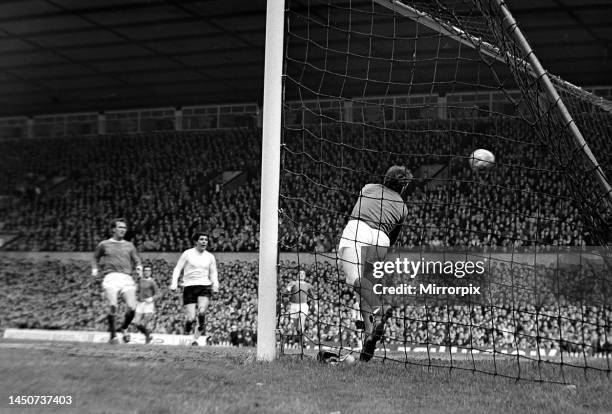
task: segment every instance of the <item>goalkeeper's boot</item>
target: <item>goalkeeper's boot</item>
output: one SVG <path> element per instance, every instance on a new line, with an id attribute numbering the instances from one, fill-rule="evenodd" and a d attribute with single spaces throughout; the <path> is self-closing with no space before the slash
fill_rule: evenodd
<path id="1" fill-rule="evenodd" d="M 109 341 L 109 344 L 115 345 L 119 343 L 119 341 L 117 337 L 111 337 Z"/>
<path id="2" fill-rule="evenodd" d="M 355 363 L 355 358 L 350 354 L 341 355 L 337 353 L 326 351 L 320 351 L 317 356 L 317 360 L 320 362 L 332 365 L 336 365 L 342 363 L 351 364 Z"/>
<path id="3" fill-rule="evenodd" d="M 153 338 L 151 334 L 147 334 L 149 335 L 146 335 L 145 340 L 145 344 L 150 344 Z"/>
<path id="4" fill-rule="evenodd" d="M 385 325 L 388 319 L 392 316 L 393 312 L 393 308 L 389 307 L 386 311 L 381 318 L 380 322 L 374 327 L 372 334 L 368 336 L 364 342 L 360 356 L 360 361 L 368 362 L 373 357 L 376 347 L 377 342 L 383 337 Z"/>
<path id="5" fill-rule="evenodd" d="M 319 351 L 317 355 L 317 359 L 319 362 L 326 363 L 333 365 L 337 364 L 339 361 L 340 357 L 338 353 L 336 353 L 328 351 Z"/>

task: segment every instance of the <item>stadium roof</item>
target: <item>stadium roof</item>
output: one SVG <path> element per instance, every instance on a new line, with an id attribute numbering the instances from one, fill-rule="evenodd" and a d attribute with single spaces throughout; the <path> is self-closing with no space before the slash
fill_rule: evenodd
<path id="1" fill-rule="evenodd" d="M 177 0 L 10 0 L 0 3 L 0 116 L 95 111 L 114 109 L 180 106 L 203 104 L 262 101 L 266 2 L 262 0 L 210 1 Z M 579 86 L 612 85 L 612 1 L 606 0 L 509 0 L 510 8 L 546 69 Z"/>

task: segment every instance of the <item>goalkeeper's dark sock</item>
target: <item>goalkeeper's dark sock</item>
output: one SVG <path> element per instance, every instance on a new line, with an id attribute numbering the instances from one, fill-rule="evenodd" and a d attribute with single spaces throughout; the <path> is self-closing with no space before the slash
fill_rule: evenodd
<path id="1" fill-rule="evenodd" d="M 185 324 L 185 330 L 184 334 L 187 335 L 188 335 L 191 333 L 193 326 L 194 321 L 186 321 Z"/>
<path id="2" fill-rule="evenodd" d="M 373 317 L 377 315 L 382 309 L 383 304 L 379 295 L 375 295 L 373 292 L 373 283 L 369 280 L 365 278 L 362 278 L 357 281 L 353 287 L 359 298 L 359 306 L 363 321 L 363 322 L 358 325 L 362 325 L 364 330 L 369 334 L 373 326 Z"/>
<path id="3" fill-rule="evenodd" d="M 384 334 L 384 330 L 387 320 L 392 316 L 393 308 L 391 307 L 390 306 L 382 316 L 378 324 L 375 325 L 373 330 L 372 335 L 376 341 L 380 340 Z"/>
<path id="4" fill-rule="evenodd" d="M 135 315 L 135 310 L 133 309 L 128 309 L 125 313 L 125 315 L 123 323 L 120 329 L 123 331 L 127 329 L 130 325 Z"/>
<path id="5" fill-rule="evenodd" d="M 370 335 L 372 339 L 376 342 L 378 342 L 382 337 L 384 333 L 384 326 L 385 326 L 384 322 L 379 322 L 374 328 L 371 335 Z"/>
<path id="6" fill-rule="evenodd" d="M 198 328 L 201 334 L 205 334 L 206 329 L 205 324 L 205 314 L 198 314 Z"/>
<path id="7" fill-rule="evenodd" d="M 360 354 L 360 361 L 368 362 L 373 357 L 376 347 L 376 342 L 371 335 L 364 342 L 361 353 Z"/>
<path id="8" fill-rule="evenodd" d="M 366 362 L 370 360 L 373 356 L 375 351 L 377 342 L 383 337 L 385 325 L 388 319 L 392 316 L 393 308 L 390 306 L 382 316 L 378 324 L 376 324 L 371 335 L 370 334 L 364 342 L 360 356 L 360 360 Z"/>

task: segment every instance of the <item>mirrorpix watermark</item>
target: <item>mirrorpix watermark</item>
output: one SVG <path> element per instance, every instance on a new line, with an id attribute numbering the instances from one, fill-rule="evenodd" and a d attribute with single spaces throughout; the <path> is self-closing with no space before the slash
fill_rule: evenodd
<path id="1" fill-rule="evenodd" d="M 444 261 L 438 260 L 427 260 L 423 258 L 417 261 L 412 260 L 405 257 L 399 257 L 392 261 L 374 261 L 372 275 L 374 279 L 392 276 L 404 276 L 413 279 L 418 276 L 448 276 L 460 279 L 472 275 L 483 275 L 485 271 L 485 261 L 461 260 L 457 261 L 449 260 Z M 470 282 L 468 286 L 446 285 L 439 285 L 435 283 L 420 283 L 416 286 L 408 283 L 402 283 L 398 285 L 386 286 L 382 283 L 378 283 L 373 286 L 374 293 L 379 295 L 394 294 L 402 294 L 413 295 L 417 294 L 426 295 L 446 294 L 463 296 L 468 295 L 480 295 L 481 286 L 475 286 Z"/>
<path id="2" fill-rule="evenodd" d="M 373 293 L 385 297 L 393 302 L 402 297 L 402 302 L 413 299 L 417 301 L 428 300 L 456 301 L 463 302 L 481 302 L 481 298 L 485 293 L 489 265 L 488 258 L 477 253 L 469 255 L 464 252 L 450 251 L 422 251 L 418 252 L 397 249 L 390 253 L 382 260 L 371 260 L 368 264 L 371 276 Z"/>

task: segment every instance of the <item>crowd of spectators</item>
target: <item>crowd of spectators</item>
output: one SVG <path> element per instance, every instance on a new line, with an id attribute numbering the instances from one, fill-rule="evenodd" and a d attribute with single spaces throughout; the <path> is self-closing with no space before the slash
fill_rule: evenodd
<path id="1" fill-rule="evenodd" d="M 79 139 L 61 139 L 21 142 L 13 148 L 14 143 L 0 143 L 1 148 L 21 154 L 25 162 L 20 168 L 40 174 L 55 174 L 70 178 L 70 185 L 57 192 L 51 191 L 34 201 L 23 200 L 19 205 L 3 208 L 0 229 L 7 231 L 19 231 L 25 235 L 9 248 L 22 251 L 91 251 L 99 241 L 108 236 L 108 221 L 113 217 L 126 217 L 130 226 L 129 238 L 143 251 L 180 251 L 190 247 L 189 237 L 194 229 L 207 228 L 213 234 L 215 246 L 220 250 L 253 250 L 257 248 L 258 198 L 257 191 L 258 183 L 252 177 L 247 184 L 232 192 L 216 191 L 210 180 L 225 170 L 237 170 L 252 174 L 252 166 L 259 162 L 259 139 L 253 130 L 234 130 L 195 134 L 165 133 L 136 136 L 120 136 Z M 29 152 L 29 147 L 47 147 L 48 153 Z"/>
<path id="2" fill-rule="evenodd" d="M 581 265 L 547 265 L 529 266 L 493 260 L 487 270 L 483 295 L 476 300 L 459 302 L 451 296 L 431 296 L 419 302 L 408 296 L 398 296 L 401 300 L 395 304 L 393 317 L 388 322 L 385 333 L 388 344 L 403 346 L 412 344 L 454 346 L 480 350 L 501 349 L 562 350 L 566 352 L 585 352 L 589 354 L 612 351 L 612 307 L 609 300 L 610 292 L 609 272 L 602 267 Z M 352 290 L 332 276 L 338 273 L 330 263 L 319 263 L 309 268 L 307 280 L 317 287 L 310 308 L 310 316 L 306 323 L 306 336 L 314 343 L 330 343 L 359 348 L 361 338 L 355 322 L 359 317 L 358 304 Z M 285 310 L 281 325 L 287 341 L 294 342 L 296 332 Z"/>
<path id="3" fill-rule="evenodd" d="M 610 304 L 609 275 L 596 265 L 526 266 L 493 261 L 489 267 L 487 293 L 481 300 L 467 303 L 433 301 L 428 303 L 410 302 L 396 303 L 395 311 L 386 328 L 386 343 L 395 345 L 424 344 L 459 346 L 474 349 L 504 349 L 561 350 L 569 352 L 612 352 L 612 308 Z M 106 309 L 99 278 L 90 277 L 90 264 L 85 261 L 74 261 L 13 259 L 4 257 L 2 261 L 0 300 L 0 327 L 91 330 L 106 330 Z M 361 337 L 354 324 L 359 314 L 355 296 L 334 264 L 321 261 L 309 265 L 287 262 L 281 262 L 279 282 L 279 332 L 286 345 L 296 342 L 296 332 L 289 315 L 283 291 L 289 282 L 296 279 L 298 268 L 307 270 L 307 279 L 314 287 L 305 329 L 306 344 L 339 344 L 358 348 Z M 208 310 L 206 324 L 209 343 L 248 346 L 256 344 L 257 326 L 257 262 L 237 261 L 219 264 L 220 291 Z M 154 276 L 161 288 L 161 297 L 157 299 L 154 332 L 181 334 L 184 322 L 180 296 L 168 289 L 173 264 L 157 258 L 151 262 Z"/>
<path id="4" fill-rule="evenodd" d="M 281 251 L 333 252 L 360 188 L 367 182 L 380 182 L 387 167 L 392 164 L 440 166 L 426 190 L 414 193 L 408 203 L 410 214 L 397 243 L 403 247 L 443 247 L 515 249 L 526 246 L 585 246 L 603 242 L 595 226 L 598 213 L 589 196 L 598 192 L 584 171 L 565 171 L 548 148 L 538 143 L 529 127 L 519 121 L 490 118 L 481 120 L 424 121 L 383 129 L 374 125 L 316 127 L 284 132 L 279 242 Z M 97 243 L 108 236 L 110 218 L 126 216 L 130 229 L 127 236 L 140 251 L 179 252 L 191 247 L 190 235 L 196 228 L 209 230 L 212 252 L 255 251 L 259 248 L 260 129 L 244 129 L 196 133 L 155 133 L 140 135 L 1 142 L 0 193 L 17 196 L 20 202 L 0 206 L 0 231 L 21 234 L 8 248 L 23 251 L 93 251 Z M 496 263 L 490 276 L 489 300 L 479 303 L 399 303 L 387 328 L 387 342 L 465 346 L 473 348 L 536 348 L 594 352 L 611 350 L 612 340 L 609 277 L 589 268 L 527 268 Z M 98 279 L 90 278 L 88 262 L 34 261 L 2 258 L 0 327 L 106 330 L 106 311 Z M 256 342 L 257 263 L 237 261 L 219 264 L 222 290 L 210 308 L 206 324 L 210 342 L 249 346 Z M 358 347 L 360 336 L 354 325 L 358 315 L 356 299 L 333 264 L 322 262 L 306 267 L 309 281 L 317 288 L 305 332 L 310 343 L 338 343 Z M 173 265 L 157 259 L 151 263 L 163 293 L 157 304 L 156 333 L 182 333 L 183 321 L 180 297 L 166 289 Z M 497 155 L 496 168 L 476 173 L 468 167 L 468 156 L 475 148 L 487 148 Z M 246 172 L 246 183 L 231 189 L 215 187 L 211 178 L 231 169 Z M 284 341 L 291 342 L 296 334 L 282 303 L 279 327 Z M 589 136 L 607 170 L 612 160 L 600 135 Z M 281 268 L 280 287 L 296 277 L 297 263 L 285 263 Z"/>
<path id="5" fill-rule="evenodd" d="M 566 179 L 570 174 L 555 162 L 553 154 L 537 142 L 529 128 L 519 121 L 499 120 L 480 121 L 454 121 L 451 131 L 440 124 L 415 125 L 415 130 L 378 130 L 373 126 L 367 131 L 343 127 L 341 132 L 330 127 L 324 140 L 314 133 L 303 133 L 288 142 L 288 155 L 284 158 L 286 178 L 282 191 L 284 228 L 281 234 L 281 241 L 287 250 L 311 251 L 322 249 L 321 238 L 333 246 L 346 221 L 346 212 L 350 210 L 360 188 L 366 182 L 381 182 L 385 169 L 392 164 L 405 164 L 413 167 L 436 164 L 448 167 L 434 178 L 427 191 L 414 193 L 408 203 L 411 213 L 398 242 L 403 246 L 449 246 L 474 247 L 495 246 L 507 249 L 522 246 L 582 246 L 603 243 L 590 214 L 595 211 L 591 196 L 601 193 L 583 171 L 573 171 L 578 184 Z M 478 172 L 469 169 L 467 159 L 474 148 L 487 148 L 497 155 L 496 168 Z M 612 164 L 612 158 L 605 152 L 600 155 L 600 162 Z"/>
<path id="6" fill-rule="evenodd" d="M 2 258 L 0 301 L 2 308 L 0 319 L 0 328 L 62 329 L 91 330 L 105 331 L 107 327 L 106 318 L 108 308 L 101 285 L 101 278 L 91 278 L 91 262 L 76 260 L 65 262 L 51 259 L 40 261 Z M 244 336 L 254 336 L 256 331 L 256 279 L 257 263 L 236 261 L 227 264 L 219 263 L 218 269 L 222 279 L 223 288 L 209 308 L 206 321 L 210 344 L 215 344 L 230 341 L 229 332 L 238 331 Z M 154 277 L 160 286 L 161 295 L 156 301 L 156 311 L 154 333 L 183 334 L 184 318 L 181 295 L 168 289 L 174 265 L 162 260 L 151 261 Z M 120 300 L 120 314 L 124 310 Z"/>
<path id="7" fill-rule="evenodd" d="M 281 210 L 280 247 L 286 251 L 333 251 L 358 192 L 366 182 L 381 181 L 385 170 L 390 164 L 399 163 L 415 168 L 422 165 L 438 165 L 443 167 L 425 192 L 417 192 L 409 201 L 410 215 L 398 243 L 403 246 L 449 246 L 476 247 L 495 246 L 506 249 L 522 246 L 582 246 L 602 243 L 591 220 L 592 206 L 584 193 L 595 194 L 589 181 L 578 171 L 567 181 L 568 174 L 554 160 L 553 154 L 537 142 L 531 129 L 520 121 L 490 118 L 481 120 L 423 121 L 383 130 L 376 126 L 334 126 L 285 132 L 283 147 L 283 171 L 281 179 Z M 0 143 L 0 151 L 15 162 L 0 167 L 4 176 L 66 177 L 68 181 L 58 190 L 49 189 L 33 197 L 22 197 L 20 203 L 0 207 L 0 230 L 24 235 L 6 247 L 12 250 L 39 251 L 91 251 L 99 241 L 108 236 L 108 220 L 113 217 L 126 217 L 131 230 L 127 235 L 141 251 L 181 251 L 190 246 L 189 236 L 195 228 L 207 228 L 211 234 L 211 248 L 216 251 L 257 251 L 259 242 L 260 141 L 261 129 L 237 129 L 202 133 L 184 132 L 86 138 L 32 140 Z M 474 148 L 487 148 L 497 155 L 497 167 L 477 174 L 469 169 L 467 159 Z M 247 171 L 249 179 L 245 184 L 233 189 L 220 189 L 210 183 L 212 177 L 229 170 Z M 5 194 L 14 190 L 4 179 L 0 185 Z M 602 163 L 612 162 L 604 150 Z"/>

